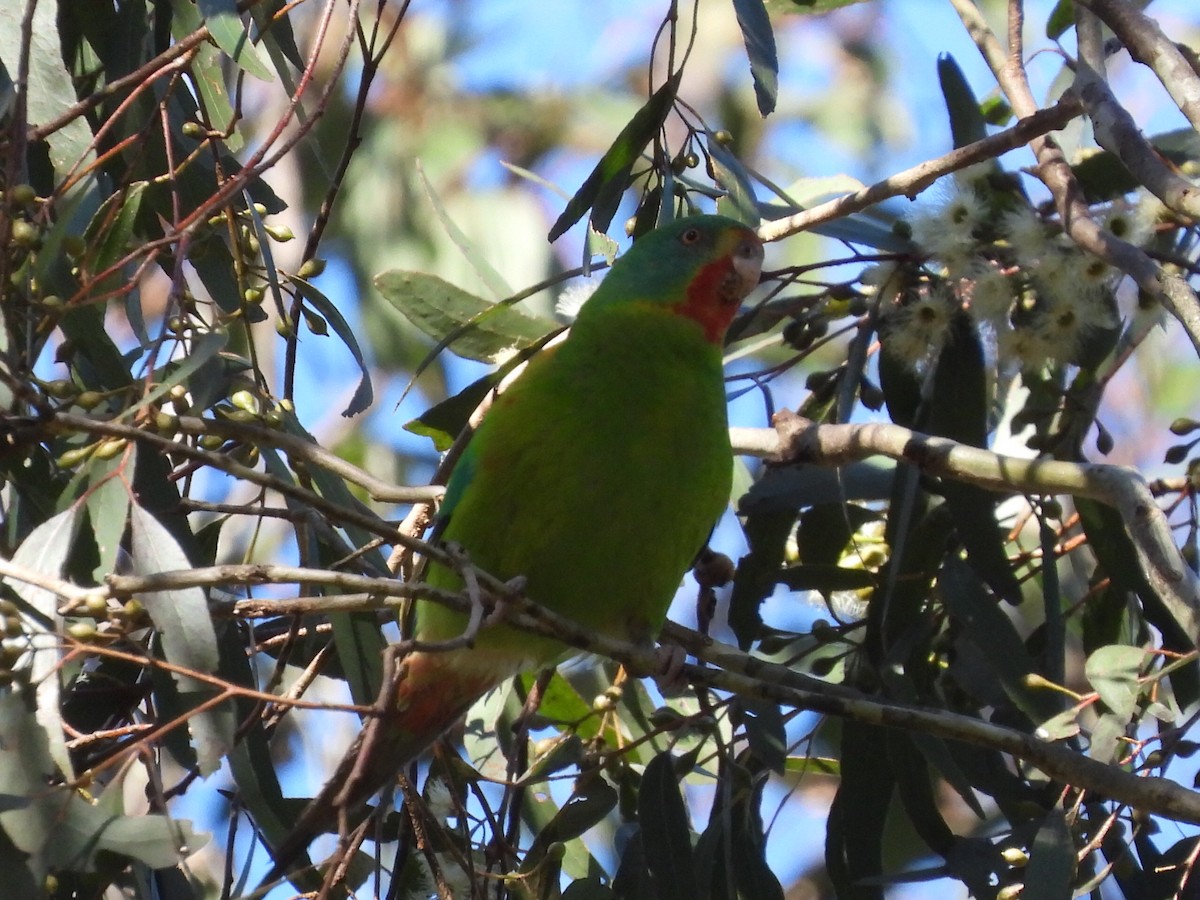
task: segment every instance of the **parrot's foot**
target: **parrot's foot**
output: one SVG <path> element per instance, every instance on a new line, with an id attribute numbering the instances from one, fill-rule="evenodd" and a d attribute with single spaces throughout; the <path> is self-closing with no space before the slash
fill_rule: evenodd
<path id="1" fill-rule="evenodd" d="M 678 695 L 688 688 L 688 683 L 683 676 L 684 666 L 687 659 L 687 653 L 683 648 L 673 644 L 660 644 L 654 649 L 657 660 L 656 670 L 652 673 L 659 691 L 665 696 Z"/>
<path id="2" fill-rule="evenodd" d="M 523 596 L 528 580 L 523 576 L 517 576 L 505 582 L 506 595 L 496 597 L 491 610 L 484 619 L 482 624 L 489 626 L 495 625 L 503 622 L 512 606 L 512 598 Z"/>

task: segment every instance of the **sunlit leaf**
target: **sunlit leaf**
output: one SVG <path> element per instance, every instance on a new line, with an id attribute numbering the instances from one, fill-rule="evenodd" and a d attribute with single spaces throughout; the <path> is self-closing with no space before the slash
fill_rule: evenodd
<path id="1" fill-rule="evenodd" d="M 1139 682 L 1143 668 L 1146 664 L 1146 653 L 1141 647 L 1122 645 L 1111 645 L 1097 649 L 1088 657 L 1085 667 L 1085 673 L 1090 683 L 1110 710 L 1127 720 L 1133 715 L 1141 689 Z"/>
<path id="2" fill-rule="evenodd" d="M 214 42 L 244 71 L 265 82 L 272 82 L 272 75 L 250 38 L 249 30 L 240 17 L 236 0 L 196 0 L 198 9 Z M 175 9 L 178 16 L 183 0 L 176 0 Z"/>
<path id="3" fill-rule="evenodd" d="M 54 772 L 45 732 L 28 713 L 18 692 L 0 695 L 0 733 L 6 736 L 0 744 L 0 795 L 28 799 L 28 803 L 0 812 L 0 825 L 18 848 L 30 855 L 29 864 L 39 881 L 49 870 L 88 871 L 94 867 L 97 853 L 105 851 L 140 860 L 153 868 L 170 867 L 205 844 L 208 838 L 193 831 L 189 822 L 160 815 L 119 816 L 110 814 L 87 802 L 78 792 L 64 786 L 48 787 L 46 778 Z"/>
<path id="4" fill-rule="evenodd" d="M 556 327 L 553 323 L 530 316 L 504 304 L 492 304 L 435 276 L 424 273 L 393 270 L 376 276 L 375 283 L 383 297 L 423 332 L 438 341 L 454 335 L 449 347 L 457 354 L 469 359 L 492 362 L 503 352 L 526 347 L 541 339 Z"/>

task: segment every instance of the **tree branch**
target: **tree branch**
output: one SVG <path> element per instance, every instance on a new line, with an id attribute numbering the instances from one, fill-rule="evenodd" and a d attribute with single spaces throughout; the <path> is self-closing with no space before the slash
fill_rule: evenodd
<path id="1" fill-rule="evenodd" d="M 1176 44 L 1168 38 L 1156 21 L 1125 0 L 1078 0 L 1079 5 L 1091 10 L 1109 27 L 1125 46 L 1134 60 L 1150 68 L 1156 75 L 1172 99 L 1194 128 L 1200 131 L 1200 78 Z"/>
<path id="2" fill-rule="evenodd" d="M 1170 526 L 1141 474 L 1129 467 L 1010 457 L 885 423 L 820 425 L 787 411 L 775 415 L 775 429 L 730 429 L 735 452 L 781 463 L 838 466 L 879 455 L 912 465 L 929 474 L 951 478 L 994 491 L 1042 494 L 1067 494 L 1093 499 L 1119 511 L 1145 574 L 1181 626 L 1192 636 L 1200 635 L 1200 581 L 1182 557 L 1172 538 Z"/>
<path id="3" fill-rule="evenodd" d="M 1055 107 L 1035 111 L 1008 129 L 897 173 L 866 188 L 820 204 L 791 216 L 763 224 L 757 231 L 761 239 L 768 242 L 778 240 L 820 224 L 867 208 L 889 198 L 902 195 L 912 198 L 945 175 L 1027 144 L 1032 138 L 1063 127 L 1081 113 L 1081 107 L 1074 97 L 1064 97 Z"/>
<path id="4" fill-rule="evenodd" d="M 701 659 L 719 660 L 723 669 L 685 662 L 681 672 L 692 684 L 882 726 L 916 731 L 993 749 L 1032 764 L 1056 780 L 1149 813 L 1200 824 L 1200 795 L 1170 780 L 1153 776 L 1138 776 L 1088 758 L 1065 747 L 1014 729 L 955 713 L 872 699 L 842 685 L 832 685 L 760 659 L 677 625 L 668 625 L 663 631 Z M 504 610 L 505 624 L 533 633 L 555 638 L 575 648 L 617 660 L 636 673 L 660 670 L 662 661 L 653 648 L 622 641 L 581 626 L 527 600 L 519 598 Z M 109 586 L 123 590 L 147 590 L 171 587 L 212 585 L 223 575 L 227 582 L 260 583 L 266 577 L 315 583 L 337 573 L 270 566 L 230 566 L 138 576 L 110 576 Z M 367 587 L 366 595 L 398 595 L 404 590 L 416 590 L 418 585 L 401 585 L 389 578 L 340 578 L 337 584 Z M 464 594 L 430 591 L 429 598 L 467 612 L 473 601 Z M 328 609 L 348 610 L 334 598 L 321 598 L 320 605 Z M 362 609 L 378 608 L 378 599 L 364 595 Z M 482 602 L 494 609 L 495 598 L 488 596 Z M 94 648 L 105 655 L 117 655 L 106 648 Z M 152 663 L 176 671 L 159 660 Z M 236 689 L 248 697 L 256 693 Z"/>
<path id="5" fill-rule="evenodd" d="M 1079 57 L 1075 72 L 1074 90 L 1092 123 L 1094 135 L 1098 144 L 1116 156 L 1135 178 L 1170 209 L 1186 217 L 1200 219 L 1200 188 L 1171 169 L 1139 129 L 1131 114 L 1117 101 L 1104 75 L 1104 54 L 1099 32 L 1099 22 L 1093 13 L 1084 8 L 1077 8 L 1076 13 L 1079 42 Z M 1096 31 L 1091 41 L 1084 39 L 1091 31 Z M 1095 23 L 1094 30 L 1087 27 L 1087 21 Z"/>

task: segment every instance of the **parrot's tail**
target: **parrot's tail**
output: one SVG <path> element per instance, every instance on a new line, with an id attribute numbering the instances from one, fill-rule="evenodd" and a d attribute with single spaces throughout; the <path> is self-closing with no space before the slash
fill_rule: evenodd
<path id="1" fill-rule="evenodd" d="M 316 836 L 328 832 L 343 834 L 354 828 L 367 801 L 413 762 L 464 715 L 474 701 L 496 685 L 495 678 L 485 678 L 454 666 L 448 658 L 456 654 L 416 652 L 405 658 L 394 689 L 384 688 L 378 704 L 384 712 L 368 721 L 317 796 L 304 809 L 285 839 L 271 852 L 275 863 L 263 883 L 272 882 L 308 864 L 307 849 Z"/>

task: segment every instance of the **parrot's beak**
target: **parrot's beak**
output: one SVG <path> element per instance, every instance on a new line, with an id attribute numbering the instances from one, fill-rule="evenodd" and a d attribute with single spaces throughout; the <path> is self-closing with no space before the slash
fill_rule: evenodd
<path id="1" fill-rule="evenodd" d="M 739 241 L 732 253 L 733 274 L 737 277 L 738 285 L 730 292 L 736 294 L 739 301 L 749 294 L 758 283 L 761 273 L 764 256 L 763 245 L 756 235 L 749 231 L 746 236 Z"/>

